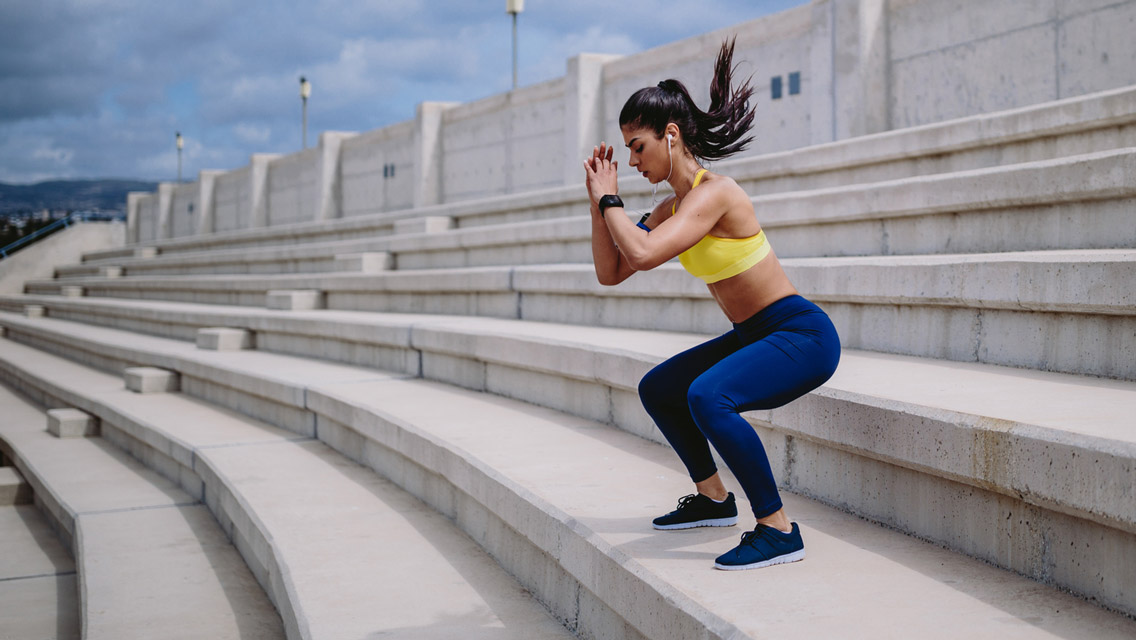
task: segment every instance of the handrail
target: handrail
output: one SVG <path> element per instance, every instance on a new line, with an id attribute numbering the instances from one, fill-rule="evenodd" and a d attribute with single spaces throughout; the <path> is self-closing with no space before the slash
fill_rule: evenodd
<path id="1" fill-rule="evenodd" d="M 0 259 L 4 259 L 16 250 L 33 242 L 37 239 L 51 233 L 60 228 L 69 226 L 75 222 L 83 222 L 93 220 L 107 220 L 122 219 L 121 214 L 109 217 L 105 214 L 90 212 L 75 212 L 53 223 L 15 241 L 0 249 Z"/>

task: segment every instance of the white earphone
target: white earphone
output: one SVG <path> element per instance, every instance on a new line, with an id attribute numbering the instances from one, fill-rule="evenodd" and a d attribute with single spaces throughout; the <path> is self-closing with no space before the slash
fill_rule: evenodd
<path id="1" fill-rule="evenodd" d="M 668 143 L 668 158 L 669 164 L 668 173 L 665 181 L 669 181 L 670 178 L 673 171 L 673 134 L 668 133 L 666 136 Z M 658 183 L 654 184 L 653 198 L 657 196 Z"/>

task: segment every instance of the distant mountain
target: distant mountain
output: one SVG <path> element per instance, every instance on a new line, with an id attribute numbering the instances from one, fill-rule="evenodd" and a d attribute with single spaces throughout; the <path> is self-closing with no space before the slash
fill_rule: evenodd
<path id="1" fill-rule="evenodd" d="M 106 179 L 102 180 L 67 180 L 47 181 L 29 185 L 16 185 L 0 183 L 0 214 L 18 213 L 23 211 L 56 210 L 108 210 L 125 211 L 127 193 L 133 191 L 155 191 L 158 183 L 133 180 Z"/>

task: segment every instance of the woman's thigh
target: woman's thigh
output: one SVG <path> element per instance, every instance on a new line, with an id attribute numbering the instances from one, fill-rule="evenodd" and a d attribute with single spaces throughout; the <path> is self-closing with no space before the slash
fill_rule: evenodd
<path id="1" fill-rule="evenodd" d="M 692 385 L 688 395 L 692 407 L 700 405 L 702 411 L 729 411 L 734 413 L 751 410 L 773 409 L 784 405 L 818 387 L 831 377 L 839 358 L 839 346 L 833 347 L 831 343 L 835 338 L 835 330 L 831 335 L 788 331 L 777 331 L 726 356 L 705 371 Z"/>
<path id="2" fill-rule="evenodd" d="M 718 337 L 672 356 L 649 371 L 640 382 L 639 387 L 640 394 L 646 404 L 649 400 L 685 404 L 688 391 L 693 381 L 735 351 L 740 345 L 733 331 Z"/>

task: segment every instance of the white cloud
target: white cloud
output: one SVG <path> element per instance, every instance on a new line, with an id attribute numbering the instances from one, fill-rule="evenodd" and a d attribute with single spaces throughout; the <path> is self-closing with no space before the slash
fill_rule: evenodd
<path id="1" fill-rule="evenodd" d="M 269 127 L 245 123 L 240 123 L 234 126 L 234 134 L 242 141 L 248 143 L 262 144 L 268 142 L 271 136 L 271 130 Z"/>
<path id="2" fill-rule="evenodd" d="M 0 2 L 0 20 L 6 35 L 0 41 L 0 180 L 29 181 L 49 176 L 171 179 L 177 167 L 171 148 L 175 129 L 197 145 L 183 154 L 187 172 L 207 168 L 229 169 L 244 165 L 253 152 L 291 152 L 299 146 L 298 76 L 305 73 L 314 85 L 309 107 L 309 136 L 313 141 L 321 130 L 364 131 L 413 118 L 416 103 L 429 100 L 472 101 L 506 90 L 510 86 L 511 26 L 502 3 L 461 0 L 322 0 L 285 4 L 268 0 L 200 0 L 194 3 L 138 2 L 134 0 L 41 0 L 34 2 Z M 672 0 L 580 0 L 570 3 L 530 0 L 518 22 L 521 85 L 533 84 L 563 75 L 567 59 L 581 52 L 629 53 L 756 17 L 807 0 L 710 0 L 697 6 Z"/>

